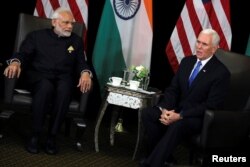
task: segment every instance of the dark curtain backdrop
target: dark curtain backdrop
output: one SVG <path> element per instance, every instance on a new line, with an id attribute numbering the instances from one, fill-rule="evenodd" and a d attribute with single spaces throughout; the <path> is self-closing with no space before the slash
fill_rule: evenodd
<path id="1" fill-rule="evenodd" d="M 168 60 L 165 53 L 165 48 L 180 13 L 185 2 L 185 0 L 174 0 L 170 1 L 160 0 L 154 0 L 153 3 L 153 34 L 154 32 L 151 66 L 151 77 L 150 86 L 155 87 L 162 90 L 169 84 L 173 75 L 172 69 L 169 65 Z M 2 33 L 5 33 L 2 38 L 2 42 L 1 51 L 1 62 L 7 59 L 11 56 L 14 43 L 18 14 L 21 12 L 31 14 L 33 14 L 34 9 L 35 5 L 35 0 L 11 0 L 5 3 L 4 9 L 9 11 L 8 13 L 1 11 L 1 23 L 2 21 L 1 27 Z M 250 28 L 249 23 L 249 9 L 247 2 L 231 0 L 231 21 L 233 37 L 232 42 L 232 46 L 231 50 L 235 52 L 244 53 L 246 48 Z M 89 0 L 89 12 L 87 56 L 90 64 L 92 64 L 91 59 L 96 36 L 100 19 L 102 12 L 103 7 L 105 0 Z M 100 103 L 96 101 L 97 98 L 93 98 L 96 100 L 92 103 Z M 97 93 L 93 93 L 98 95 L 98 90 Z M 5 36 L 8 34 L 8 37 Z"/>

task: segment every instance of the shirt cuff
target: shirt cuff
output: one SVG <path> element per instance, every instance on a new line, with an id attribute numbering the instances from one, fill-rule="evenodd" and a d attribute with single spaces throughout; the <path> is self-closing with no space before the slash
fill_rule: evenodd
<path id="1" fill-rule="evenodd" d="M 82 69 L 81 74 L 85 72 L 88 72 L 91 78 L 93 78 L 93 75 L 91 71 L 89 70 L 83 70 Z"/>
<path id="2" fill-rule="evenodd" d="M 9 65 L 14 62 L 18 62 L 21 66 L 21 61 L 19 59 L 15 58 L 14 59 L 10 59 L 6 61 L 8 65 Z"/>
<path id="3" fill-rule="evenodd" d="M 183 119 L 183 115 L 182 111 L 178 114 L 180 115 L 180 119 Z"/>

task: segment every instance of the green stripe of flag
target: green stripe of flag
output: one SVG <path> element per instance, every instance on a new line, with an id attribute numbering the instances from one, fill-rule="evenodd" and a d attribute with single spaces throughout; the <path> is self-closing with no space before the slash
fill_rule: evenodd
<path id="1" fill-rule="evenodd" d="M 245 54 L 249 56 L 250 56 L 250 36 L 249 34 L 248 45 L 247 43 L 246 53 Z"/>

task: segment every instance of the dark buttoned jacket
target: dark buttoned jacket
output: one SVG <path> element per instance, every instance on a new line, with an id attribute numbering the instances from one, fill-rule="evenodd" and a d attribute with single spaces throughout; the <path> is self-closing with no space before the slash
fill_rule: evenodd
<path id="1" fill-rule="evenodd" d="M 20 51 L 14 54 L 12 58 L 16 58 L 20 60 L 22 68 L 28 68 L 27 73 L 29 77 L 28 78 L 32 83 L 42 78 L 54 79 L 61 78 L 70 78 L 76 74 L 76 75 L 80 76 L 81 71 L 90 69 L 89 68 L 85 60 L 83 44 L 82 38 L 73 33 L 72 33 L 70 37 L 61 37 L 56 34 L 52 29 L 45 29 L 41 30 L 35 31 L 27 35 L 26 39 L 25 39 L 20 47 Z"/>
<path id="2" fill-rule="evenodd" d="M 223 103 L 227 94 L 230 82 L 230 73 L 226 66 L 222 63 L 214 56 L 210 59 L 200 71 L 190 86 L 189 85 L 189 78 L 193 68 L 197 60 L 196 56 L 190 56 L 183 58 L 179 67 L 179 68 L 170 85 L 165 91 L 164 98 L 158 105 L 163 108 L 176 110 L 176 112 L 181 113 L 183 117 L 202 117 L 206 109 L 219 109 L 223 107 Z"/>

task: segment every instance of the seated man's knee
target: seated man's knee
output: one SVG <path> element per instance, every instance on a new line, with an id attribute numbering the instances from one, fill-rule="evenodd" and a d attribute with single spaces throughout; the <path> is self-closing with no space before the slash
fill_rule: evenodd
<path id="1" fill-rule="evenodd" d="M 150 107 L 145 109 L 144 109 L 142 113 L 142 121 L 151 121 L 158 120 L 161 113 L 161 111 L 156 107 Z"/>

